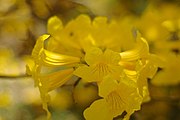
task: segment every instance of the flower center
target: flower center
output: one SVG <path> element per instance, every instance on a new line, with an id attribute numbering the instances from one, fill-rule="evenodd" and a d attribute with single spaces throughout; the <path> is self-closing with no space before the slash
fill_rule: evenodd
<path id="1" fill-rule="evenodd" d="M 102 62 L 97 64 L 96 64 L 93 71 L 96 72 L 98 72 L 100 76 L 104 76 L 108 74 L 109 73 L 111 73 L 111 71 L 108 65 L 108 64 Z"/>

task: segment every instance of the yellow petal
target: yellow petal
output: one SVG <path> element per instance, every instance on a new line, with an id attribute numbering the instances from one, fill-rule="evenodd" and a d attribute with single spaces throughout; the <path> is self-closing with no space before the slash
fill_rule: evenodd
<path id="1" fill-rule="evenodd" d="M 109 64 L 119 65 L 118 64 L 121 58 L 119 54 L 119 53 L 113 51 L 109 49 L 106 49 L 104 53 L 104 61 L 105 61 Z"/>
<path id="2" fill-rule="evenodd" d="M 133 70 L 124 69 L 124 71 L 127 76 L 128 77 L 135 82 L 136 82 L 138 75 L 137 71 Z"/>
<path id="3" fill-rule="evenodd" d="M 135 71 L 130 70 L 126 69 L 124 69 L 124 75 L 122 75 L 121 80 L 123 82 L 127 84 L 132 87 L 137 87 L 137 85 L 136 85 L 139 74 Z"/>
<path id="4" fill-rule="evenodd" d="M 57 88 L 62 85 L 66 82 L 67 82 L 67 81 L 71 76 L 72 78 L 72 74 L 74 70 L 75 69 L 72 68 L 68 69 L 62 70 L 55 72 L 43 75 L 41 75 L 39 76 L 40 80 L 39 87 L 42 88 L 43 91 L 48 92 Z"/>
<path id="5" fill-rule="evenodd" d="M 48 29 L 48 33 L 52 35 L 56 35 L 58 30 L 59 33 L 61 29 L 62 30 L 63 29 L 63 25 L 61 20 L 56 16 L 51 17 L 48 21 L 48 25 L 47 28 Z"/>
<path id="6" fill-rule="evenodd" d="M 108 105 L 109 110 L 110 108 L 111 114 L 114 116 L 112 117 L 116 117 L 122 114 L 123 112 L 124 110 L 125 112 L 126 103 L 127 102 L 123 100 L 122 97 L 118 92 L 119 91 L 112 91 L 105 99 Z"/>
<path id="7" fill-rule="evenodd" d="M 99 91 L 99 96 L 104 97 L 105 97 L 109 94 L 116 89 L 117 89 L 118 85 L 117 81 L 115 80 L 110 76 L 106 76 L 98 85 Z"/>
<path id="8" fill-rule="evenodd" d="M 42 58 L 41 58 L 44 64 L 47 65 L 60 66 L 67 65 L 71 65 L 77 63 L 81 62 L 80 61 L 80 58 L 66 55 L 55 53 L 44 49 L 42 54 Z"/>
<path id="9" fill-rule="evenodd" d="M 36 62 L 40 61 L 38 60 L 39 56 L 41 53 L 44 47 L 44 41 L 51 35 L 45 35 L 47 34 L 40 36 L 37 40 L 33 50 L 32 53 L 33 60 L 34 58 Z"/>
<path id="10" fill-rule="evenodd" d="M 101 49 L 96 47 L 92 47 L 89 51 L 88 50 L 85 56 L 85 61 L 86 61 L 88 65 L 92 65 L 100 61 L 101 56 L 102 58 L 103 53 Z"/>
<path id="11" fill-rule="evenodd" d="M 133 70 L 135 70 L 136 64 L 136 62 L 132 61 L 121 61 L 120 60 L 119 65 L 123 66 L 124 69 Z"/>
<path id="12" fill-rule="evenodd" d="M 101 29 L 99 28 L 103 27 L 106 27 L 108 25 L 107 22 L 107 17 L 96 17 L 93 21 L 92 25 L 93 23 L 93 27 Z"/>
<path id="13" fill-rule="evenodd" d="M 142 101 L 142 97 L 140 95 L 138 91 L 138 88 L 136 87 L 129 86 L 127 83 L 121 82 L 119 84 L 119 94 L 124 102 L 125 102 L 126 106 L 125 104 L 125 109 L 128 115 L 128 113 L 131 113 L 135 111 L 140 109 Z"/>
<path id="14" fill-rule="evenodd" d="M 50 36 L 48 35 L 44 35 L 39 38 L 38 39 L 32 53 L 32 57 L 34 58 L 36 63 L 40 64 L 40 63 L 45 65 L 54 66 L 70 65 L 73 64 L 80 62 L 80 58 L 72 56 L 64 55 L 52 52 L 45 49 L 44 48 L 44 40 L 45 40 Z"/>
<path id="15" fill-rule="evenodd" d="M 91 34 L 90 34 L 86 37 L 85 38 L 81 43 L 82 46 L 85 52 L 85 53 L 89 51 L 90 50 L 92 46 L 97 46 L 96 40 L 93 38 Z"/>
<path id="16" fill-rule="evenodd" d="M 32 75 L 33 67 L 34 69 L 35 64 L 33 60 L 34 59 L 28 58 L 27 57 L 26 64 L 27 64 L 26 67 L 26 72 L 28 75 Z"/>
<path id="17" fill-rule="evenodd" d="M 110 80 L 105 82 L 109 83 L 111 84 L 107 84 L 104 88 L 108 88 L 107 86 L 110 85 L 109 89 L 110 88 L 111 90 L 108 91 L 107 89 L 103 91 L 108 93 L 105 97 L 107 103 L 113 117 L 115 117 L 122 114 L 124 110 L 125 111 L 131 115 L 133 112 L 140 109 L 140 106 L 142 102 L 142 98 L 139 94 L 138 92 L 138 88 L 130 85 L 126 82 L 126 84 L 124 81 L 120 81 L 118 84 L 117 82 L 115 87 L 112 87 L 112 83 L 109 81 L 113 79 L 107 79 Z"/>
<path id="18" fill-rule="evenodd" d="M 87 50 L 85 57 L 85 61 L 86 61 L 88 65 L 92 65 L 97 63 L 100 62 L 108 64 L 117 65 L 118 65 L 119 62 L 121 58 L 121 56 L 119 55 L 120 54 L 109 49 L 106 49 L 104 52 L 103 54 L 103 52 L 100 48 L 96 47 L 92 47 L 88 52 Z"/>
<path id="19" fill-rule="evenodd" d="M 162 68 L 165 66 L 165 62 L 166 60 L 160 56 L 154 54 L 150 54 L 149 57 L 149 61 L 156 66 Z"/>
<path id="20" fill-rule="evenodd" d="M 180 67 L 180 55 L 172 53 L 173 52 L 167 52 L 163 54 L 161 55 L 163 56 L 161 56 L 163 60 L 163 66 L 161 67 L 162 69 L 162 71 L 159 71 L 153 80 L 153 84 L 154 83 L 157 85 L 162 85 L 160 84 L 165 85 L 173 85 L 178 84 L 179 81 L 180 83 L 180 73 L 179 75 Z M 161 74 L 163 75 L 160 75 Z"/>
<path id="21" fill-rule="evenodd" d="M 145 78 L 149 78 L 152 79 L 156 73 L 158 69 L 158 66 L 154 65 L 155 64 L 151 61 L 147 61 L 147 63 L 141 71 L 140 74 L 145 76 Z"/>
<path id="22" fill-rule="evenodd" d="M 92 25 L 92 33 L 91 33 L 93 38 L 96 40 L 96 46 L 100 47 L 101 48 L 105 49 L 110 47 L 110 49 L 112 45 L 113 47 L 112 43 L 113 44 L 112 40 L 114 36 L 112 38 L 111 34 L 112 36 L 111 32 L 112 33 L 110 29 L 109 24 L 107 22 L 107 18 L 105 17 L 97 17 L 93 20 Z M 113 28 L 112 32 L 114 30 Z"/>
<path id="23" fill-rule="evenodd" d="M 74 72 L 74 76 L 75 75 L 83 79 L 85 83 L 86 82 L 97 82 L 97 78 L 93 76 L 95 75 L 90 73 L 92 72 L 91 71 L 89 67 L 84 65 L 85 66 L 81 66 L 77 68 Z"/>
<path id="24" fill-rule="evenodd" d="M 57 35 L 55 37 L 57 40 L 58 41 L 65 47 L 67 47 L 67 49 L 72 49 L 72 48 L 76 50 L 82 50 L 83 48 L 82 43 L 83 45 L 84 40 L 89 34 L 91 30 L 91 18 L 90 20 L 89 16 L 85 15 L 81 15 L 79 16 L 75 19 L 70 21 L 64 28 L 61 32 L 57 33 Z"/>
<path id="25" fill-rule="evenodd" d="M 120 53 L 122 61 L 132 61 L 142 58 L 147 57 L 149 52 L 149 47 L 147 41 L 143 38 L 141 36 L 139 32 L 137 35 L 137 42 L 135 48 L 131 50 L 123 52 Z"/>
<path id="26" fill-rule="evenodd" d="M 176 31 L 176 28 L 174 23 L 172 22 L 174 21 L 167 20 L 162 22 L 162 26 L 163 26 L 168 29 L 168 30 L 172 32 Z"/>
<path id="27" fill-rule="evenodd" d="M 89 74 L 90 73 L 89 75 L 95 76 L 94 77 L 97 82 L 100 81 L 102 81 L 104 77 L 108 75 L 108 74 L 112 74 L 117 72 L 118 75 L 119 71 L 113 71 L 118 69 L 112 69 L 107 65 L 102 63 L 101 65 L 101 63 L 99 64 L 93 65 L 89 67 L 89 72 L 90 70 Z M 121 72 L 121 67 L 120 70 Z"/>
<path id="28" fill-rule="evenodd" d="M 84 24 L 81 24 L 83 28 L 84 25 L 90 25 L 91 24 L 91 20 L 89 16 L 85 14 L 80 14 L 82 15 L 79 15 L 76 19 L 77 22 L 82 23 Z"/>
<path id="29" fill-rule="evenodd" d="M 139 91 L 139 93 L 143 98 L 143 102 L 148 101 L 150 98 L 148 88 L 147 78 L 147 74 L 145 73 L 141 73 L 141 71 L 138 77 L 137 82 L 137 83 Z"/>
<path id="30" fill-rule="evenodd" d="M 40 92 L 43 105 L 43 109 L 47 112 L 47 120 L 51 120 L 51 114 L 48 109 L 48 105 L 47 105 L 50 100 L 50 96 L 49 96 L 48 92 L 55 89 L 59 87 L 69 80 L 72 75 L 74 69 L 72 68 L 70 69 L 68 69 L 60 71 L 46 75 L 40 75 L 38 79 L 39 81 L 38 80 L 38 85 Z"/>
<path id="31" fill-rule="evenodd" d="M 112 120 L 113 118 L 113 117 L 107 106 L 107 104 L 105 100 L 103 99 L 99 99 L 101 100 L 97 100 L 93 103 L 92 104 L 91 106 L 84 111 L 84 116 L 86 120 Z"/>

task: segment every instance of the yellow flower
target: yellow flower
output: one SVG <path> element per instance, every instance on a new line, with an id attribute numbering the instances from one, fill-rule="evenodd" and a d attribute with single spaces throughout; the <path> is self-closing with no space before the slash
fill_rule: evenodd
<path id="1" fill-rule="evenodd" d="M 150 99 L 149 95 L 147 79 L 148 78 L 152 79 L 156 72 L 158 68 L 163 66 L 162 60 L 158 57 L 154 55 L 149 53 L 149 47 L 147 41 L 143 38 L 142 38 L 140 33 L 137 33 L 136 43 L 134 49 L 126 51 L 120 53 L 121 57 L 121 62 L 120 60 L 119 64 L 124 67 L 124 71 L 125 73 L 128 77 L 136 82 L 139 90 L 140 95 L 143 97 L 143 102 L 147 101 Z"/>
<path id="2" fill-rule="evenodd" d="M 111 120 L 115 117 L 119 116 L 120 115 L 124 112 L 126 112 L 126 116 L 125 114 L 124 119 L 129 119 L 130 115 L 135 111 L 140 109 L 140 106 L 142 102 L 142 97 L 139 95 L 138 90 L 135 83 L 133 81 L 129 80 L 126 78 L 121 78 L 123 79 L 119 82 L 111 77 L 108 76 L 104 78 L 104 79 L 101 83 L 97 84 L 99 85 L 99 95 L 103 98 L 96 101 L 88 108 L 84 111 L 84 115 L 86 119 L 87 120 L 91 120 L 95 119 L 102 120 Z"/>
<path id="3" fill-rule="evenodd" d="M 35 86 L 38 86 L 41 94 L 41 97 L 43 101 L 43 107 L 48 113 L 48 117 L 50 120 L 50 114 L 47 108 L 47 104 L 49 100 L 49 97 L 48 92 L 55 89 L 63 84 L 72 77 L 74 69 L 73 66 L 75 66 L 76 63 L 80 62 L 80 59 L 76 57 L 65 55 L 60 54 L 52 52 L 44 48 L 44 41 L 50 36 L 48 35 L 44 35 L 40 37 L 39 38 L 35 46 L 32 53 L 32 57 L 34 61 L 30 62 L 29 63 L 27 67 L 27 72 L 32 75 L 35 81 Z M 46 67 L 52 67 L 54 68 L 61 67 L 60 70 L 52 71 L 49 72 L 46 68 L 45 70 Z M 61 66 L 65 66 L 66 64 L 66 68 Z"/>
<path id="4" fill-rule="evenodd" d="M 102 81 L 103 77 L 107 75 L 108 74 L 112 74 L 114 76 L 118 76 L 120 73 L 121 75 L 122 67 L 118 64 L 120 60 L 120 56 L 119 54 L 108 49 L 103 52 L 101 49 L 95 47 L 86 52 L 85 59 L 87 65 L 85 65 L 78 67 L 74 73 L 76 75 L 84 79 L 85 81 L 90 82 L 97 82 Z"/>
<path id="5" fill-rule="evenodd" d="M 137 32 L 136 43 L 134 49 L 123 52 L 120 53 L 122 60 L 123 61 L 133 61 L 137 60 L 141 58 L 147 58 L 147 57 L 149 54 L 149 47 L 147 41 L 143 38 L 139 32 Z"/>

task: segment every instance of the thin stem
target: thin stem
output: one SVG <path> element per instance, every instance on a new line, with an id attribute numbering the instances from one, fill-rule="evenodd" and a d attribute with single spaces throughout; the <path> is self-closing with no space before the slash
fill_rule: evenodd
<path id="1" fill-rule="evenodd" d="M 19 78 L 30 77 L 30 75 L 25 74 L 21 74 L 19 75 L 0 75 L 0 78 L 6 79 L 10 79 Z"/>

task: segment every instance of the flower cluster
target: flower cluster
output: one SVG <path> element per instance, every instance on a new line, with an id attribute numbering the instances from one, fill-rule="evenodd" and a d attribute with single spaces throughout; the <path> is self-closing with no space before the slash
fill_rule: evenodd
<path id="1" fill-rule="evenodd" d="M 49 19 L 47 28 L 49 35 L 42 35 L 37 41 L 32 53 L 32 61 L 27 66 L 27 72 L 32 75 L 35 81 L 35 85 L 39 88 L 43 102 L 43 107 L 48 113 L 48 119 L 50 119 L 50 113 L 48 110 L 47 104 L 50 99 L 49 92 L 69 82 L 73 82 L 80 80 L 86 83 L 91 83 L 97 85 L 100 98 L 92 103 L 84 112 L 84 116 L 86 120 L 92 120 L 96 119 L 101 120 L 110 120 L 121 115 L 125 119 L 129 119 L 130 115 L 135 111 L 139 110 L 142 103 L 150 99 L 148 89 L 147 78 L 152 78 L 157 71 L 158 61 L 155 55 L 149 54 L 149 47 L 146 41 L 139 32 L 134 30 L 131 37 L 130 32 L 124 32 L 129 28 L 123 27 L 127 25 L 121 24 L 121 21 L 109 20 L 105 17 L 97 17 L 92 20 L 88 15 L 81 15 L 71 21 L 64 27 L 62 21 L 55 16 Z"/>

